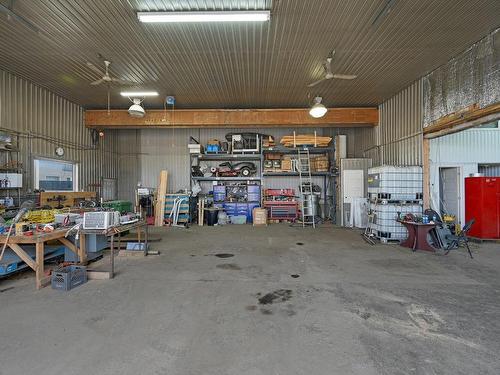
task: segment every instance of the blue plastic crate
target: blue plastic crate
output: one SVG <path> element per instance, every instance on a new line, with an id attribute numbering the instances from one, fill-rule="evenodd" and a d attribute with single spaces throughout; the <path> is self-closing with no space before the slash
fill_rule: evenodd
<path id="1" fill-rule="evenodd" d="M 260 185 L 249 185 L 248 184 L 247 189 L 248 194 L 253 193 L 259 193 L 260 196 Z"/>
<path id="2" fill-rule="evenodd" d="M 247 198 L 248 202 L 260 202 L 260 193 L 248 193 Z"/>
<path id="3" fill-rule="evenodd" d="M 229 216 L 236 215 L 237 211 L 237 204 L 235 203 L 224 203 L 223 205 L 224 209 Z"/>

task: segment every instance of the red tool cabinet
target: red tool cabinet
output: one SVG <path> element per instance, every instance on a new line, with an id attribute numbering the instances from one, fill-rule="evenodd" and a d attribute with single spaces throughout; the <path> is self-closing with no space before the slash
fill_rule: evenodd
<path id="1" fill-rule="evenodd" d="M 500 177 L 467 177 L 465 180 L 465 215 L 467 223 L 470 219 L 475 219 L 475 223 L 472 227 L 468 234 L 473 237 L 489 239 L 496 239 L 500 238 Z"/>

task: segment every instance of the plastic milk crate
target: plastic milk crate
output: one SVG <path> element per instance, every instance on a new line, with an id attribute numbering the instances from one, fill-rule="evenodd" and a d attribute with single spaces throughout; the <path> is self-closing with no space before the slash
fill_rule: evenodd
<path id="1" fill-rule="evenodd" d="M 86 267 L 82 266 L 71 265 L 54 271 L 52 272 L 51 281 L 51 285 L 53 289 L 68 291 L 74 288 L 87 282 L 87 272 Z"/>

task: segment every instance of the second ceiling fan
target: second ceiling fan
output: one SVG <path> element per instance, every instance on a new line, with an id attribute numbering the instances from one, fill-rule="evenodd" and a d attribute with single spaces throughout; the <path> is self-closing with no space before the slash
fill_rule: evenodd
<path id="1" fill-rule="evenodd" d="M 130 81 L 117 78 L 111 77 L 109 71 L 109 67 L 111 64 L 111 62 L 107 60 L 104 60 L 105 72 L 103 72 L 93 64 L 87 61 L 87 66 L 93 71 L 101 76 L 101 78 L 90 83 L 90 85 L 94 86 L 99 85 L 103 83 L 113 84 L 130 85 L 136 85 L 137 83 Z"/>
<path id="2" fill-rule="evenodd" d="M 308 87 L 312 87 L 317 85 L 325 81 L 333 79 L 338 79 L 351 80 L 357 78 L 357 76 L 355 75 L 343 74 L 337 74 L 332 72 L 332 67 L 331 65 L 335 54 L 335 50 L 333 50 L 328 56 L 326 60 L 323 65 L 325 73 L 323 78 L 308 85 Z"/>

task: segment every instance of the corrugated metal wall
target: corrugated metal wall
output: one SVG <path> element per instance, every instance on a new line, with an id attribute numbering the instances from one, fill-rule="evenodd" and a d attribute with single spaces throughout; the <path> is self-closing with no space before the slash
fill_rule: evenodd
<path id="1" fill-rule="evenodd" d="M 368 128 L 358 129 L 355 134 L 354 155 L 358 157 L 372 158 L 374 166 L 383 165 L 422 165 L 422 140 L 423 118 L 423 85 L 420 79 L 379 106 L 379 125 L 372 129 Z"/>
<path id="2" fill-rule="evenodd" d="M 102 178 L 118 178 L 118 152 L 117 133 L 112 131 L 107 132 L 96 147 L 92 146 L 90 131 L 83 126 L 83 108 L 25 80 L 0 70 L 0 130 L 19 136 L 21 156 L 24 168 L 24 184 L 26 192 L 33 189 L 33 158 L 38 156 L 57 159 L 54 150 L 58 146 L 65 148 L 65 154 L 62 159 L 79 163 L 79 190 L 97 190 Z"/>
<path id="3" fill-rule="evenodd" d="M 256 128 L 248 129 L 225 128 L 197 129 L 155 129 L 133 130 L 119 130 L 120 156 L 120 175 L 118 191 L 118 197 L 126 199 L 133 199 L 135 186 L 139 182 L 144 186 L 156 188 L 160 170 L 165 169 L 169 170 L 168 191 L 174 192 L 181 189 L 189 188 L 189 156 L 187 145 L 191 136 L 204 144 L 211 139 L 224 139 L 225 134 L 229 132 L 258 132 L 274 136 L 277 144 L 283 135 L 291 134 L 293 130 L 278 128 Z M 297 178 L 291 177 L 265 178 L 266 187 L 273 188 L 296 188 L 298 183 Z M 331 129 L 317 128 L 317 135 L 333 135 Z M 312 133 L 311 129 L 296 128 L 296 132 L 301 134 Z M 314 182 L 323 187 L 321 178 L 316 178 Z M 345 134 L 344 129 L 339 129 L 339 134 Z"/>
<path id="4" fill-rule="evenodd" d="M 431 163 L 465 163 L 469 162 L 480 163 L 500 163 L 500 129 L 485 129 L 475 128 L 448 135 L 430 140 L 430 155 Z"/>
<path id="5" fill-rule="evenodd" d="M 422 139 L 423 117 L 423 87 L 422 80 L 419 80 L 379 106 L 379 114 L 380 118 L 375 137 L 378 142 L 380 155 L 380 164 L 397 165 L 422 165 Z"/>

